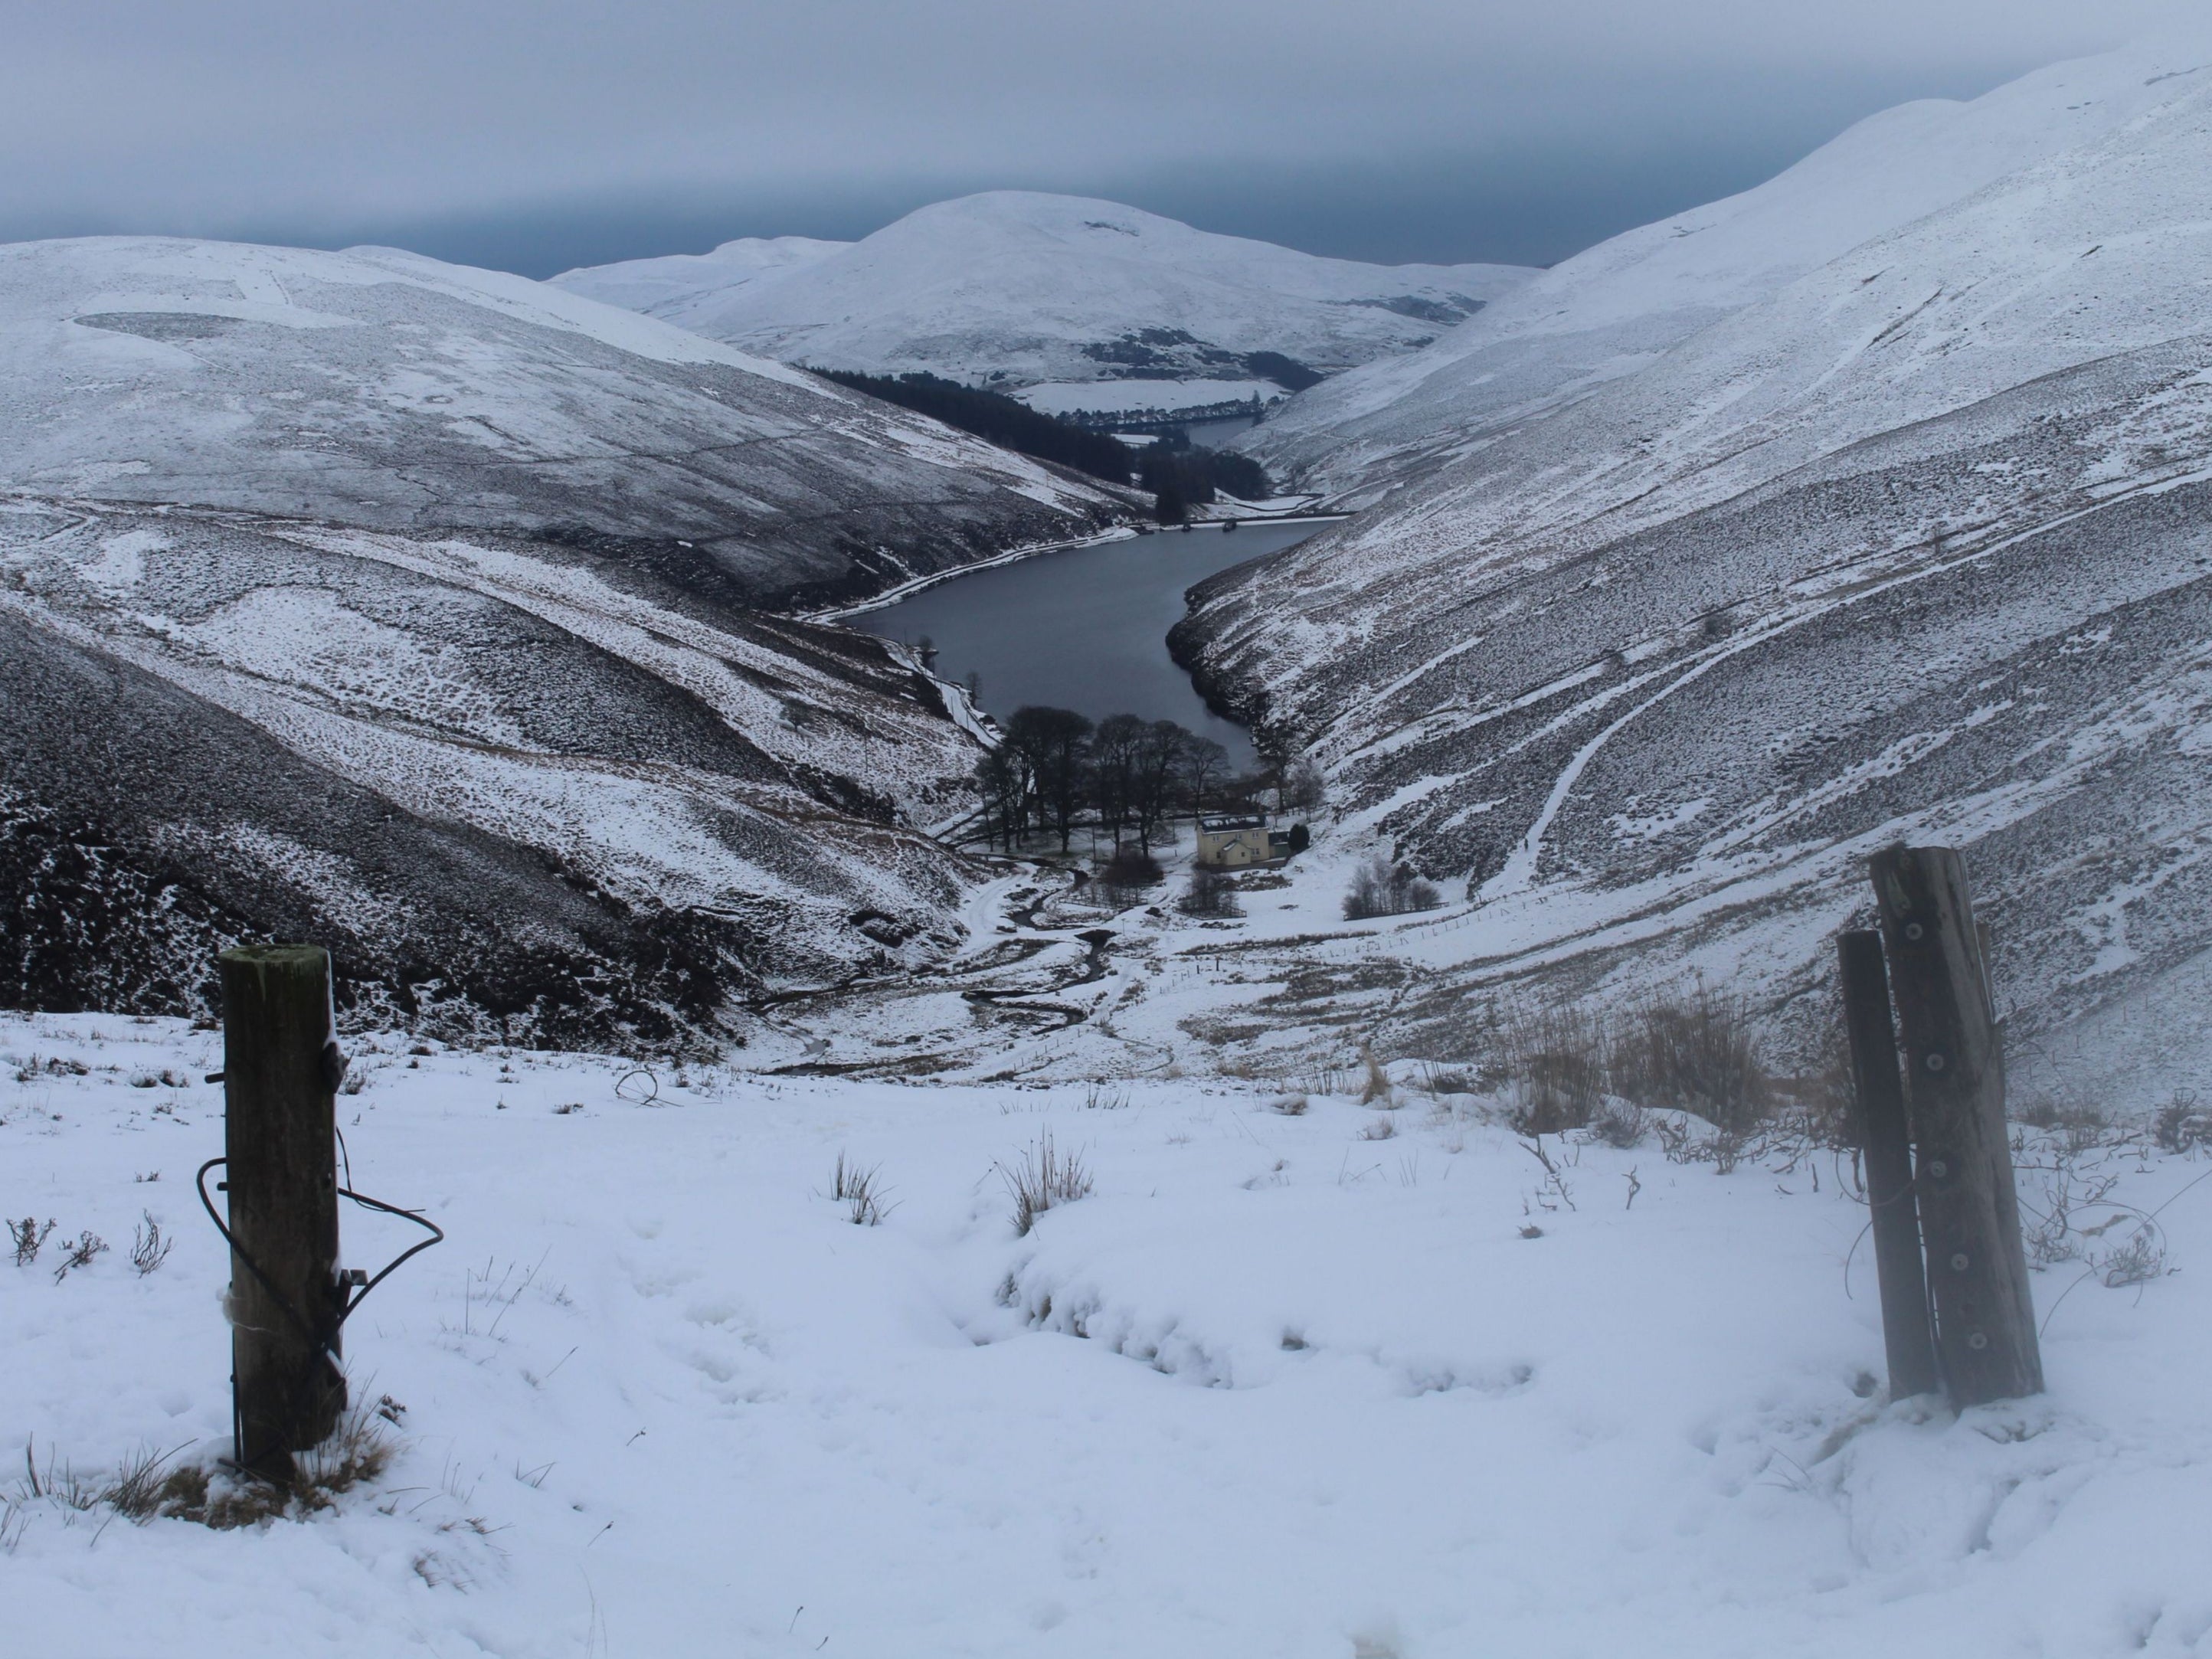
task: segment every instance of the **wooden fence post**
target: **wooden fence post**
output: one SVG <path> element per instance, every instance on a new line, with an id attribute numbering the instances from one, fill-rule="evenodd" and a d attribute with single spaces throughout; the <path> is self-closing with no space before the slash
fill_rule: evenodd
<path id="1" fill-rule="evenodd" d="M 220 956 L 225 1031 L 226 1179 L 233 1253 L 228 1309 L 233 1330 L 235 1453 L 239 1466 L 274 1480 L 294 1475 L 293 1453 L 316 1446 L 334 1431 L 345 1405 L 345 1383 L 337 1365 L 337 1231 L 334 1095 L 343 1062 L 336 1062 L 329 957 L 320 946 L 272 945 L 234 949 Z"/>
<path id="2" fill-rule="evenodd" d="M 1875 855 L 1869 865 L 1879 905 L 1901 1030 L 1912 1124 L 1918 1139 L 1917 1188 L 1943 1379 L 1954 1405 L 1964 1407 L 2041 1392 L 2043 1378 L 2004 1113 L 2004 1074 L 1979 931 L 1975 923 L 1963 860 L 1953 848 L 1894 847 Z"/>
<path id="3" fill-rule="evenodd" d="M 1870 929 L 1841 933 L 1838 942 L 1845 1021 L 1851 1060 L 1859 1136 L 1864 1160 L 1892 1400 L 1934 1392 L 1939 1386 L 1911 1163 L 1911 1133 L 1900 1079 L 1881 934 Z"/>

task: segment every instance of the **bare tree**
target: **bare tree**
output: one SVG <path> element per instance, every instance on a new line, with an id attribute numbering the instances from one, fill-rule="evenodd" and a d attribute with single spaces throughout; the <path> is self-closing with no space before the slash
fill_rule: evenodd
<path id="1" fill-rule="evenodd" d="M 1008 742 L 986 753 L 975 764 L 975 785 L 981 798 L 987 847 L 995 838 L 1002 840 L 1009 854 L 1028 829 L 1031 789 L 1030 774 L 1025 756 Z"/>
<path id="2" fill-rule="evenodd" d="M 1324 793 L 1323 780 L 1319 767 L 1308 757 L 1288 762 L 1280 773 L 1278 798 L 1280 809 L 1285 811 L 1311 811 L 1322 805 Z"/>
<path id="3" fill-rule="evenodd" d="M 1133 820 L 1139 788 L 1139 778 L 1147 734 L 1147 723 L 1137 715 L 1123 714 L 1110 716 L 1101 723 L 1091 744 L 1091 792 L 1101 826 L 1110 832 L 1116 852 L 1120 851 L 1123 832 Z"/>
<path id="4" fill-rule="evenodd" d="M 1215 740 L 1188 733 L 1182 763 L 1182 781 L 1194 811 L 1206 811 L 1210 799 L 1221 780 L 1229 775 L 1231 758 L 1225 747 Z"/>
<path id="5" fill-rule="evenodd" d="M 1073 710 L 1028 704 L 1016 710 L 1006 724 L 1007 745 L 1018 750 L 1028 763 L 1033 794 L 1042 819 L 1058 832 L 1062 854 L 1068 850 L 1074 817 L 1084 799 L 1089 743 L 1094 728 L 1088 719 Z"/>
<path id="6" fill-rule="evenodd" d="M 1139 752 L 1132 814 L 1142 850 L 1149 857 L 1154 838 L 1173 807 L 1189 747 L 1196 740 L 1187 730 L 1174 721 L 1158 720 L 1148 725 Z"/>

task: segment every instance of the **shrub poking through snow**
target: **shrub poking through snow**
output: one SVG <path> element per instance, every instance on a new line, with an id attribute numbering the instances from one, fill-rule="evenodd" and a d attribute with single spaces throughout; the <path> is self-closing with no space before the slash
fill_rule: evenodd
<path id="1" fill-rule="evenodd" d="M 1208 917 L 1233 917 L 1243 914 L 1233 882 L 1215 870 L 1201 867 L 1194 870 L 1179 908 L 1187 915 Z"/>
<path id="2" fill-rule="evenodd" d="M 1117 908 L 1139 902 L 1145 890 L 1161 883 L 1164 873 L 1157 860 L 1134 846 L 1117 848 L 1109 861 L 1099 868 L 1095 878 L 1103 902 Z"/>
<path id="3" fill-rule="evenodd" d="M 1569 1004 L 1518 1006 L 1510 1012 L 1499 1028 L 1499 1060 L 1515 1098 L 1511 1127 L 1523 1134 L 1558 1133 L 1589 1124 L 1605 1097 L 1607 1076 L 1606 1032 L 1597 1016 Z"/>
<path id="4" fill-rule="evenodd" d="M 19 1222 L 7 1223 L 15 1264 L 20 1267 L 34 1263 L 47 1239 L 56 1229 L 58 1223 L 51 1218 L 40 1224 L 34 1218 L 27 1217 Z"/>
<path id="5" fill-rule="evenodd" d="M 1478 1082 L 1468 1071 L 1454 1067 L 1441 1066 L 1433 1061 L 1422 1061 L 1422 1090 L 1434 1097 L 1472 1094 L 1477 1091 Z"/>
<path id="6" fill-rule="evenodd" d="M 70 1271 L 88 1267 L 98 1255 L 107 1252 L 110 1248 L 103 1239 L 88 1230 L 82 1232 L 77 1239 L 64 1244 L 64 1256 L 54 1274 L 57 1284 L 64 1280 Z"/>
<path id="7" fill-rule="evenodd" d="M 1773 1113 L 1776 1092 L 1759 1055 L 1747 1007 L 1741 999 L 1713 992 L 1701 982 L 1688 997 L 1650 997 L 1632 1006 L 1616 1031 L 1607 1060 L 1613 1092 L 1640 1105 L 1685 1110 L 1704 1119 L 1726 1134 L 1743 1135 L 1755 1129 Z"/>
<path id="8" fill-rule="evenodd" d="M 2156 1114 L 2153 1124 L 2153 1137 L 2160 1149 L 2171 1153 L 2185 1153 L 2200 1147 L 2212 1147 L 2212 1110 L 2201 1107 L 2196 1092 L 2185 1090 L 2178 1091 Z"/>
<path id="9" fill-rule="evenodd" d="M 1442 901 L 1438 890 L 1404 863 L 1394 864 L 1378 854 L 1359 867 L 1342 903 L 1342 915 L 1349 921 L 1430 910 L 1437 908 Z"/>
<path id="10" fill-rule="evenodd" d="M 1055 1206 L 1072 1203 L 1091 1194 L 1093 1181 L 1079 1154 L 1060 1155 L 1048 1131 L 1031 1146 L 1018 1165 L 996 1165 L 1014 1202 L 1013 1221 L 1018 1236 L 1026 1236 L 1033 1228 L 1036 1217 Z"/>
<path id="11" fill-rule="evenodd" d="M 1649 1126 L 1647 1115 L 1640 1106 L 1610 1097 L 1601 1103 L 1589 1121 L 1589 1131 L 1602 1143 L 1621 1150 L 1632 1149 L 1643 1141 Z"/>
<path id="12" fill-rule="evenodd" d="M 173 1247 L 173 1240 L 164 1235 L 160 1224 L 149 1212 L 142 1212 L 143 1220 L 135 1231 L 131 1261 L 137 1273 L 142 1277 L 150 1274 L 163 1264 Z"/>

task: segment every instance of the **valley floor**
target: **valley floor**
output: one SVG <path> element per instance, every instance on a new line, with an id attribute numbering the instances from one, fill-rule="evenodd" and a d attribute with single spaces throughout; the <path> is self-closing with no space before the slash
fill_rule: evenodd
<path id="1" fill-rule="evenodd" d="M 2038 1275 L 2051 1394 L 1960 1416 L 1883 1400 L 1873 1273 L 1844 1159 L 1677 1166 L 1657 1148 L 1549 1144 L 1557 1184 L 1480 1097 L 1400 1085 L 1386 1106 L 1316 1092 L 1297 1115 L 1237 1084 L 945 1085 L 699 1069 L 644 1078 L 611 1059 L 525 1053 L 417 1054 L 391 1038 L 355 1044 L 359 1091 L 339 1102 L 355 1187 L 428 1212 L 450 1237 L 380 1289 L 347 1332 L 356 1399 L 398 1404 L 391 1468 L 317 1516 L 222 1533 L 177 1518 L 139 1523 L 8 1486 L 0 1544 L 10 1650 L 36 1655 L 690 1655 L 1476 1656 L 2089 1656 L 2212 1652 L 2212 1430 L 2202 1407 L 2212 1346 L 2212 1182 L 2204 1160 L 2110 1146 L 2081 1156 L 2118 1183 L 2079 1224 L 2159 1206 L 2170 1273 L 2117 1291 L 2071 1260 Z M 192 1171 L 222 1146 L 218 1036 L 165 1021 L 0 1015 L 0 1210 L 59 1222 L 36 1264 L 0 1267 L 0 1446 L 97 1479 L 143 1446 L 212 1461 L 228 1435 L 224 1252 L 190 1190 Z M 1096 1183 L 1018 1237 L 1003 1178 L 1048 1134 Z M 878 1172 L 887 1218 L 862 1227 L 829 1194 L 838 1157 Z M 405 1230 L 349 1210 L 348 1260 L 374 1267 Z M 175 1237 L 168 1260 L 142 1277 L 126 1258 L 144 1217 Z M 90 1229 L 118 1247 L 57 1280 L 59 1241 Z M 2125 1227 L 2080 1240 L 2094 1260 Z"/>

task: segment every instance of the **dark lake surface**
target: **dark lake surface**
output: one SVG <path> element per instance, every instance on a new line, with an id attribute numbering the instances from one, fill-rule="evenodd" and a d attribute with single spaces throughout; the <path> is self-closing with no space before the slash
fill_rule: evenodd
<path id="1" fill-rule="evenodd" d="M 1210 448 L 1221 448 L 1237 436 L 1257 425 L 1258 418 L 1249 416 L 1237 416 L 1216 419 L 1191 421 L 1182 424 L 1192 445 Z"/>
<path id="2" fill-rule="evenodd" d="M 1173 720 L 1223 744 L 1240 767 L 1255 759 L 1245 730 L 1212 714 L 1166 650 L 1166 633 L 1185 613 L 1184 590 L 1210 574 L 1294 544 L 1328 526 L 1310 522 L 1245 525 L 1231 533 L 1212 525 L 1058 550 L 951 579 L 886 606 L 848 617 L 848 625 L 910 644 L 928 637 L 939 649 L 934 672 L 950 681 L 977 675 L 982 708 L 1001 719 L 1025 703 L 1073 708 L 1095 720 L 1119 712 Z"/>

